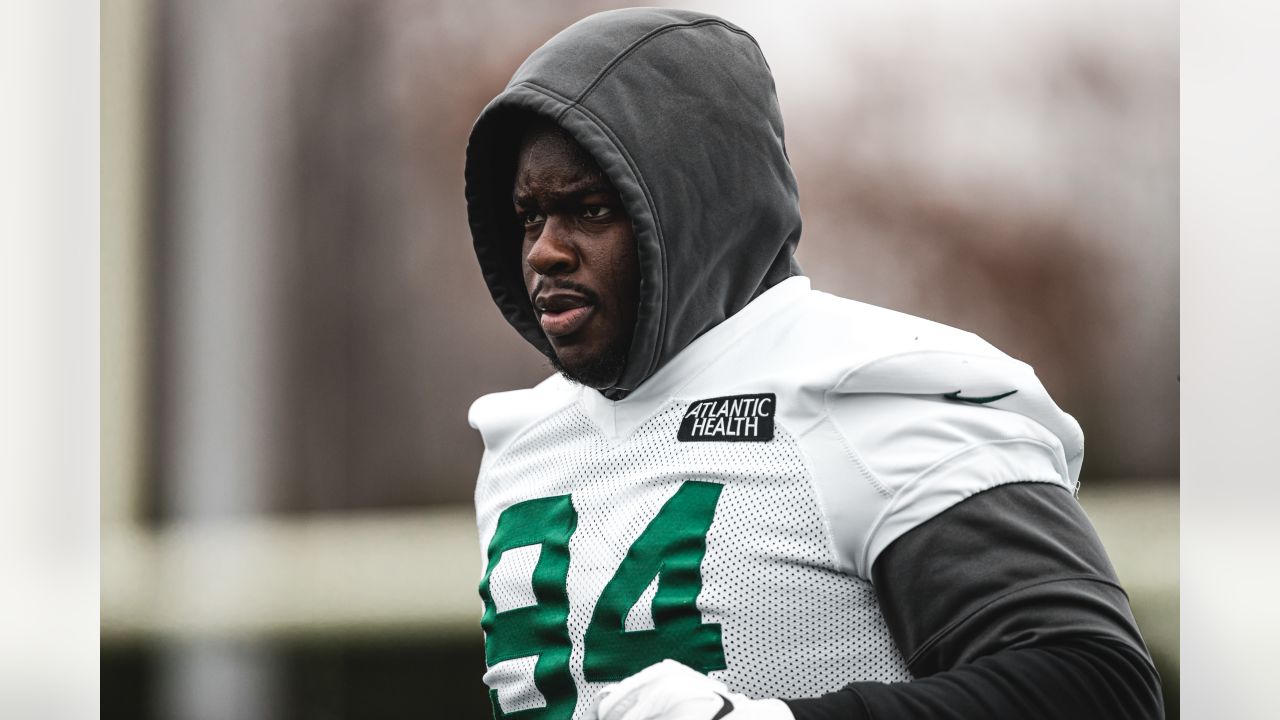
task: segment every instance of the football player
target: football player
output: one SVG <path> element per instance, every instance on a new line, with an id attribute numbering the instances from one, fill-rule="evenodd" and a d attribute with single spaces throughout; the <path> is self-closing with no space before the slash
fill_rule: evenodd
<path id="1" fill-rule="evenodd" d="M 532 54 L 474 125 L 467 152 L 466 191 L 474 245 L 486 281 L 504 317 L 560 371 L 535 387 L 477 399 L 469 416 L 486 444 L 475 497 L 485 568 L 481 584 L 488 684 L 495 718 L 554 720 L 893 718 L 1161 718 L 1159 680 L 1107 557 L 1075 497 L 1084 443 L 1077 423 L 1055 405 L 1031 370 L 970 333 L 815 291 L 793 258 L 802 226 L 772 76 L 752 36 L 720 18 L 670 9 L 632 9 L 594 15 L 566 29 Z"/>

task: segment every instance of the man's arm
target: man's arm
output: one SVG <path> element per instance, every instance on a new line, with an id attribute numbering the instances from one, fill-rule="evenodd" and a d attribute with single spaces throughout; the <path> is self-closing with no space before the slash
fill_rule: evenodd
<path id="1" fill-rule="evenodd" d="M 916 680 L 908 683 L 857 682 L 820 698 L 786 701 L 797 720 L 1001 719 L 1006 718 L 1164 718 L 1159 679 L 1101 543 L 1075 499 L 1060 487 L 1042 483 L 1015 483 L 980 492 L 898 538 L 880 554 L 871 572 L 882 611 L 898 646 Z"/>

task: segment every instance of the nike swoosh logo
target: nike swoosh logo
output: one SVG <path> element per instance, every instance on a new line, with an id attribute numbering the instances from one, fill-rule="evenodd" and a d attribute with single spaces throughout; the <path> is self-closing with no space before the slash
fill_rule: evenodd
<path id="1" fill-rule="evenodd" d="M 727 698 L 719 693 L 715 693 L 722 699 L 722 706 L 718 712 L 710 719 L 712 720 L 720 720 L 733 711 L 734 707 L 732 702 Z"/>
<path id="2" fill-rule="evenodd" d="M 996 395 L 983 397 L 961 397 L 959 393 L 963 392 L 959 390 L 953 392 L 944 394 L 943 397 L 948 400 L 964 402 L 975 404 L 987 404 L 1015 394 L 1018 390 L 1014 389 L 1004 393 Z"/>

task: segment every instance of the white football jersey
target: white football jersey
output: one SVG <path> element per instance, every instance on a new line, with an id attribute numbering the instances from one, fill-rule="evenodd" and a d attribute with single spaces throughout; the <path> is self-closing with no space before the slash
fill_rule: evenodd
<path id="1" fill-rule="evenodd" d="M 1056 407 L 1030 369 L 968 332 L 811 290 L 807 277 L 792 277 L 766 292 L 737 314 L 704 334 L 623 400 L 613 401 L 555 375 L 532 389 L 482 396 L 471 408 L 469 422 L 482 432 L 486 448 L 475 495 L 484 567 L 481 588 L 489 686 L 496 717 L 580 719 L 600 688 L 666 658 L 679 660 L 752 697 L 800 698 L 831 692 L 855 680 L 904 681 L 911 678 L 882 618 L 869 577 L 877 556 L 893 540 L 972 494 L 1009 482 L 1054 482 L 1074 492 L 1083 450 L 1083 437 L 1074 420 Z"/>

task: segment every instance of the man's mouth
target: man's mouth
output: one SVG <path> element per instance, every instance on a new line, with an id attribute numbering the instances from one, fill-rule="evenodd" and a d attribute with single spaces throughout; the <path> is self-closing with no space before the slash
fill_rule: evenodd
<path id="1" fill-rule="evenodd" d="M 537 297 L 534 303 L 539 312 L 539 322 L 546 335 L 552 338 L 564 337 L 578 331 L 585 323 L 595 307 L 585 297 L 576 293 L 551 292 Z"/>

